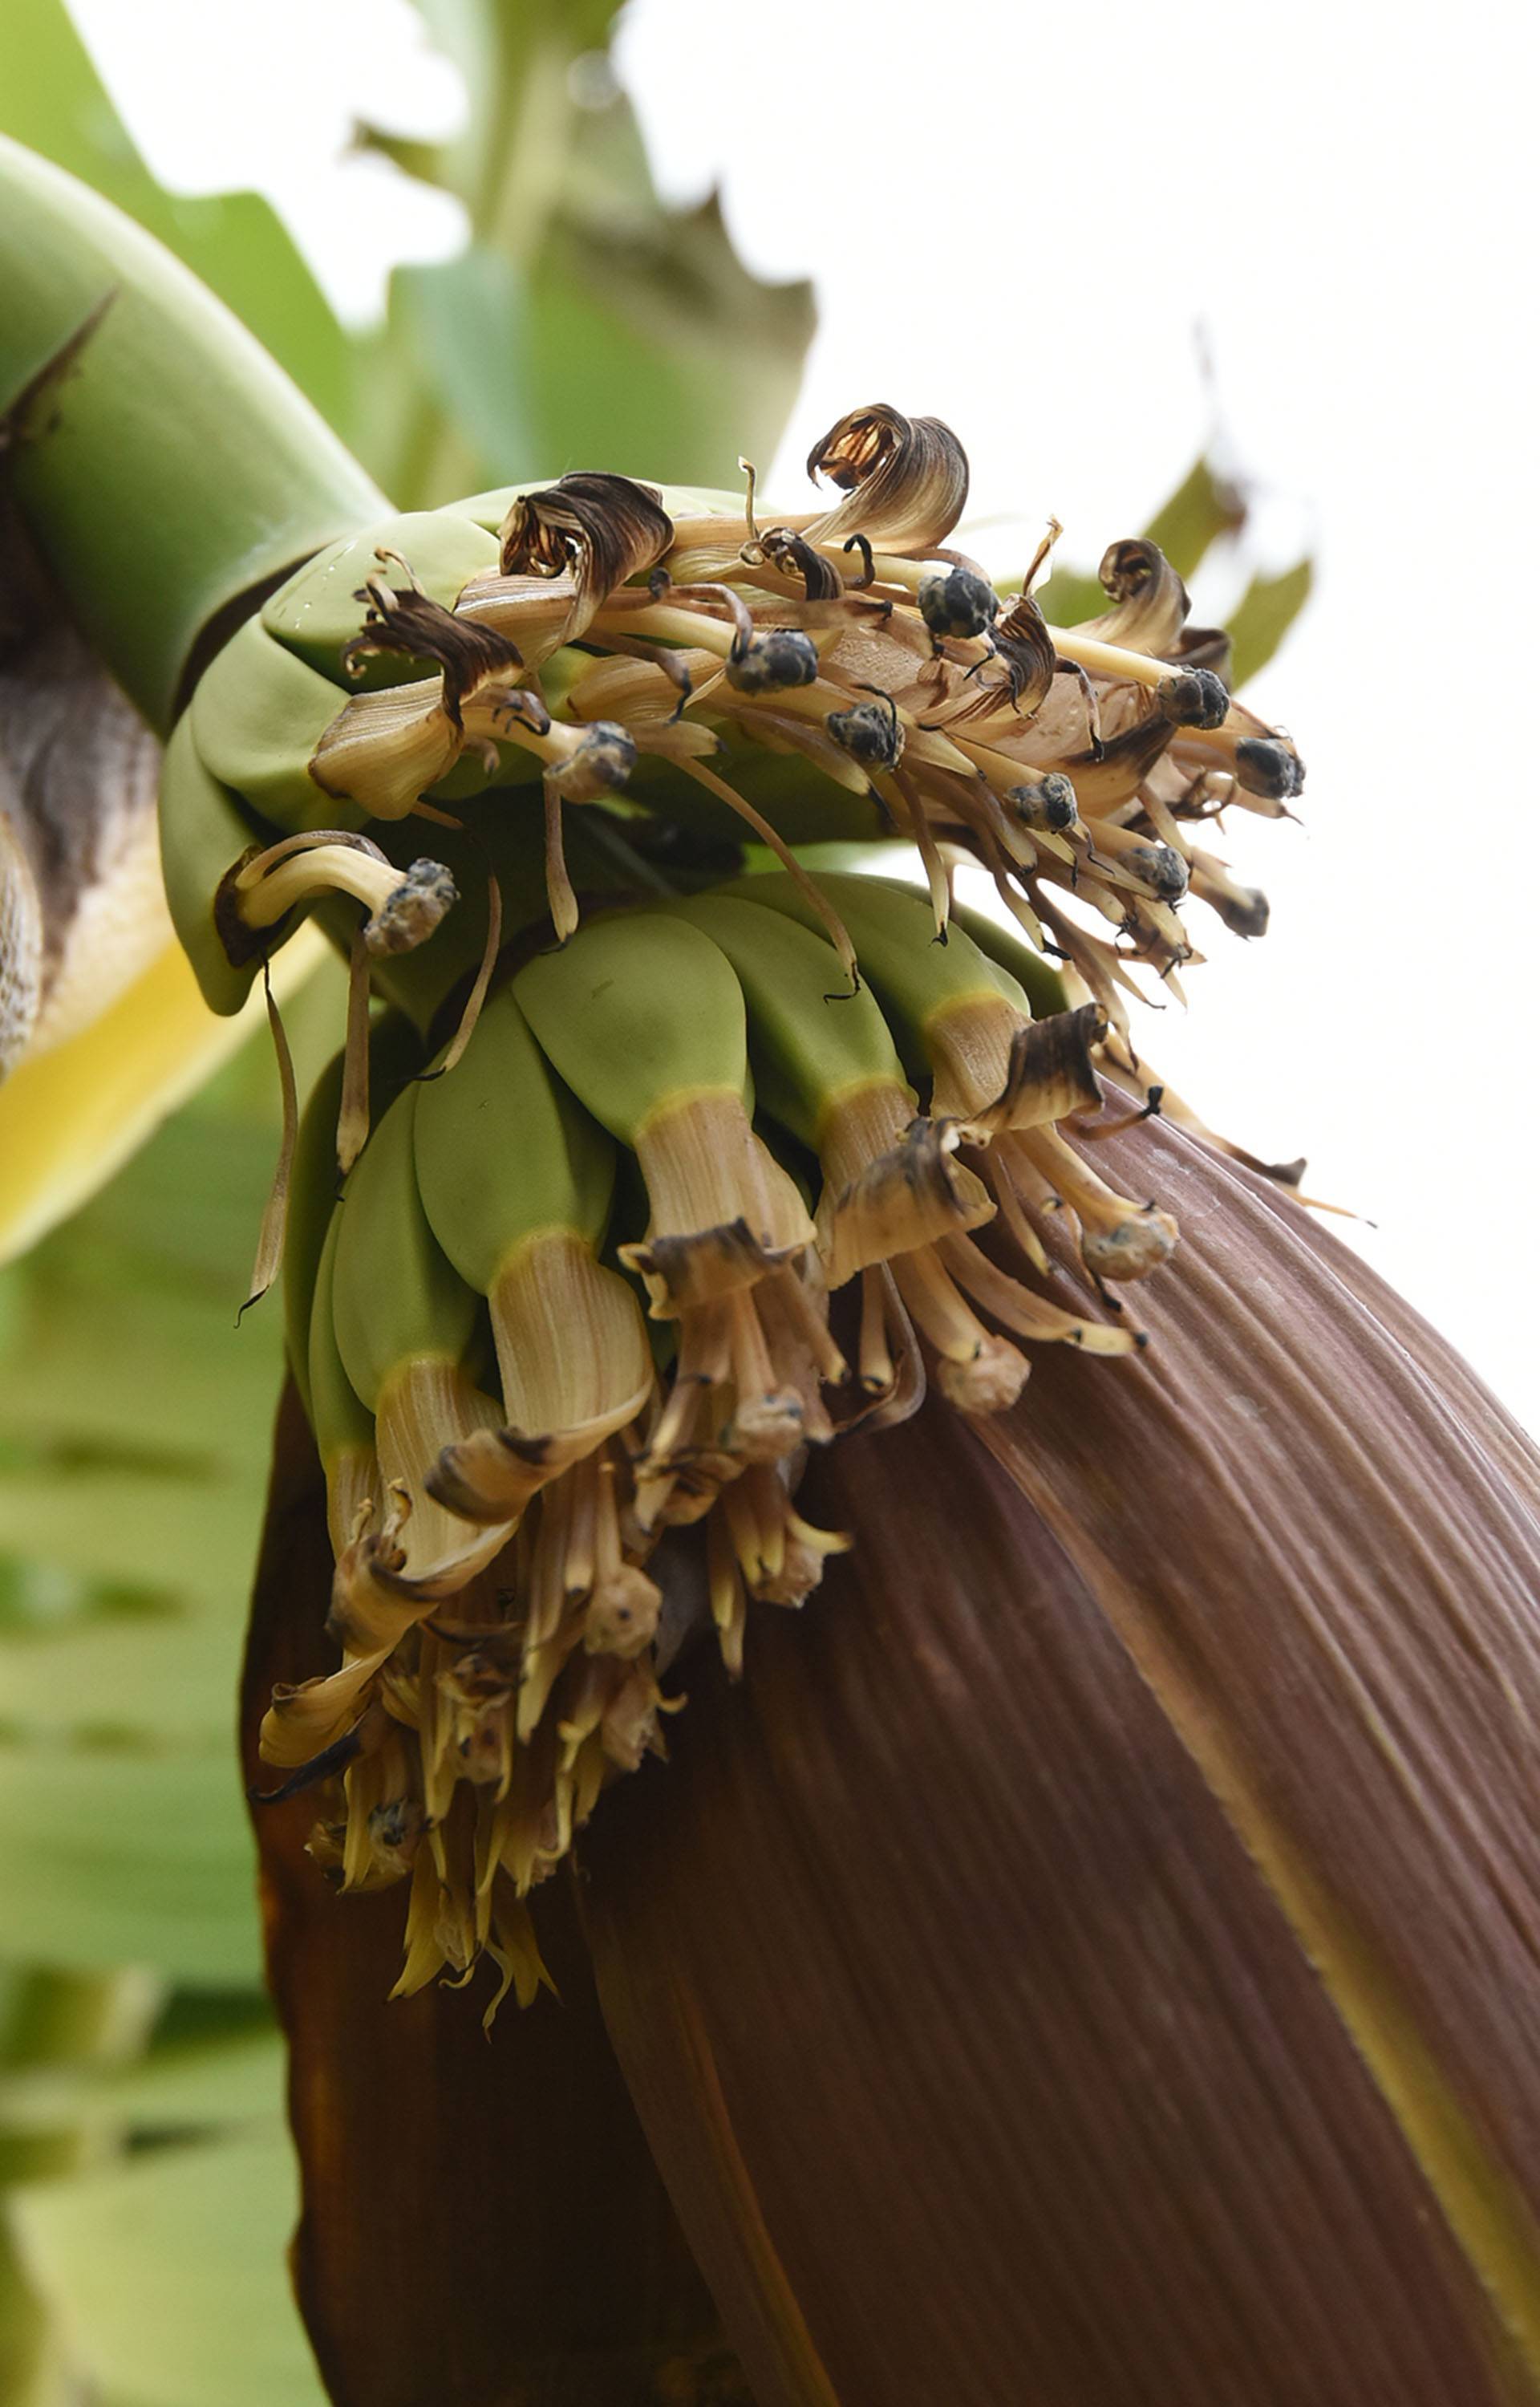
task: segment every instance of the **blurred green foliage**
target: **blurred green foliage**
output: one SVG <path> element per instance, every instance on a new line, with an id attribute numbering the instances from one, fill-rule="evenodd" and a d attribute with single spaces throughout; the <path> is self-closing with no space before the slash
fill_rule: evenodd
<path id="1" fill-rule="evenodd" d="M 363 124 L 357 139 L 464 204 L 470 247 L 447 263 L 397 270 L 383 327 L 360 335 L 340 325 L 290 235 L 267 201 L 248 192 L 191 199 L 163 192 L 138 155 L 61 0 L 6 0 L 0 128 L 79 175 L 168 244 L 250 326 L 364 461 L 399 506 L 411 508 L 524 477 L 600 463 L 680 482 L 735 482 L 740 450 L 768 457 L 795 394 L 814 319 L 811 286 L 761 284 L 736 257 L 713 197 L 689 212 L 665 209 L 654 192 L 633 114 L 606 63 L 615 0 L 418 0 L 431 36 L 462 71 L 469 105 L 462 129 L 444 145 L 412 144 Z"/>
<path id="2" fill-rule="evenodd" d="M 234 1322 L 277 1135 L 271 1060 L 260 1041 L 248 1047 L 93 1201 L 0 1277 L 0 2176 L 12 2186 L 11 2256 L 0 2268 L 0 2399 L 44 2407 L 79 2398 L 82 2378 L 115 2407 L 320 2400 L 283 2272 L 294 2182 L 282 2119 L 279 2046 L 261 1997 L 251 1840 L 233 1748 L 233 1687 L 283 1352 L 276 1309 Z M 288 1015 L 301 1077 L 313 1075 L 333 1037 L 344 1000 L 341 966 L 312 980 Z"/>

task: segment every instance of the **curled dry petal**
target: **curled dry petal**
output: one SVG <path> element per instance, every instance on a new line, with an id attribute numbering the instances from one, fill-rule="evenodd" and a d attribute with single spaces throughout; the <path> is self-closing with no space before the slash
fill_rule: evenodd
<path id="1" fill-rule="evenodd" d="M 661 561 L 673 543 L 673 525 L 655 488 L 609 472 L 573 472 L 553 486 L 515 498 L 500 528 L 502 571 L 506 577 L 532 572 L 554 577 L 572 572 L 574 594 L 559 639 L 569 643 L 581 634 L 614 590 Z"/>
<path id="2" fill-rule="evenodd" d="M 1442 1344 L 1276 1189 L 1159 1126 L 1107 1148 L 1130 1184 L 1160 1178 L 1189 1240 L 1144 1300 L 1149 1354 L 1099 1374 L 1049 1353 L 1009 1419 L 969 1430 L 932 1403 L 908 1429 L 815 1460 L 799 1507 L 855 1539 L 799 1622 L 755 1625 L 741 1689 L 696 1665 L 668 1772 L 651 1771 L 597 1816 L 586 1853 L 586 1908 L 608 2021 L 655 2150 L 764 2407 L 878 2400 L 886 2407 L 999 2407 L 1002 2366 L 1031 2368 L 1033 2399 L 1060 2407 L 1232 2400 L 1255 2407 L 1502 2407 L 1540 2394 L 1540 1835 L 1533 1805 L 1540 1688 L 1540 1482 L 1533 1455 Z"/>
<path id="3" fill-rule="evenodd" d="M 1191 606 L 1184 582 L 1156 545 L 1144 538 L 1127 538 L 1112 544 L 1103 556 L 1097 574 L 1112 607 L 1076 631 L 1113 645 L 1154 655 L 1166 655 L 1179 644 Z"/>
<path id="4" fill-rule="evenodd" d="M 462 706 L 466 698 L 490 683 L 517 681 L 514 673 L 523 664 L 518 648 L 497 629 L 449 610 L 415 588 L 397 591 L 382 579 L 371 579 L 361 594 L 368 604 L 363 631 L 346 647 L 344 660 L 349 671 L 368 656 L 385 654 L 432 662 L 442 671 L 442 707 L 454 728 L 462 727 Z"/>
<path id="5" fill-rule="evenodd" d="M 979 670 L 970 697 L 934 723 L 956 726 L 1007 712 L 1030 718 L 1046 699 L 1055 675 L 1055 648 L 1039 608 L 1030 595 L 1023 592 L 993 629 L 992 647 L 999 667 L 994 674 L 986 665 Z"/>
<path id="6" fill-rule="evenodd" d="M 1012 1036 L 1007 1079 L 997 1098 L 982 1110 L 973 1114 L 963 1134 L 972 1141 L 1005 1132 L 1051 1125 L 1075 1111 L 1098 1107 L 1100 1095 L 1091 1050 L 1107 1036 L 1108 1024 L 1098 1006 L 1093 1004 L 1021 1025 Z"/>
<path id="7" fill-rule="evenodd" d="M 840 1189 L 827 1188 L 816 1217 L 820 1246 L 829 1288 L 838 1289 L 864 1268 L 982 1224 L 993 1216 L 994 1206 L 977 1175 L 954 1161 L 958 1133 L 951 1123 L 920 1117 L 912 1121 L 897 1145 L 868 1162 L 856 1177 Z"/>
<path id="8" fill-rule="evenodd" d="M 806 462 L 810 478 L 821 474 L 841 488 L 846 498 L 803 530 L 810 542 L 827 546 L 859 534 L 879 549 L 920 552 L 944 542 L 962 514 L 968 494 L 968 461 L 957 437 L 941 420 L 927 417 L 910 420 L 887 405 L 875 405 L 846 414 L 812 448 Z"/>

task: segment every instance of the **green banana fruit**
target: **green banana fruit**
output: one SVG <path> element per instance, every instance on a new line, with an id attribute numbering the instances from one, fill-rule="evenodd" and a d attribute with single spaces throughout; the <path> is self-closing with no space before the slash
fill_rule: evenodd
<path id="1" fill-rule="evenodd" d="M 431 1475 L 434 1494 L 471 1519 L 513 1518 L 534 1493 L 638 1416 L 653 1389 L 652 1357 L 636 1293 L 621 1275 L 598 1261 L 615 1181 L 615 1149 L 599 1127 L 554 1079 L 512 991 L 503 990 L 483 1013 L 460 1062 L 419 1090 L 415 1140 L 418 1185 L 429 1223 L 459 1274 L 487 1299 L 508 1428 L 451 1447 Z"/>
<path id="2" fill-rule="evenodd" d="M 350 1380 L 363 1403 L 377 1414 L 390 1387 L 417 1360 L 459 1364 L 470 1347 L 477 1314 L 477 1298 L 447 1260 L 428 1220 L 417 1189 L 415 1153 L 416 1116 L 422 1089 L 414 1083 L 388 1109 L 350 1175 L 338 1208 L 340 1226 L 334 1277 L 333 1317 L 338 1347 Z"/>
<path id="3" fill-rule="evenodd" d="M 727 955 L 746 1004 L 749 1054 L 757 1106 L 815 1153 L 821 1152 L 828 1116 L 846 1098 L 868 1088 L 894 1088 L 907 1097 L 910 1118 L 917 1108 L 882 1012 L 870 990 L 844 990 L 840 960 L 812 914 L 804 924 L 785 914 L 759 910 L 736 889 L 732 894 L 710 891 L 670 904 L 659 915 L 695 926 Z"/>
<path id="4" fill-rule="evenodd" d="M 461 507 L 404 513 L 377 521 L 321 550 L 263 604 L 260 618 L 267 634 L 334 685 L 353 692 L 407 681 L 408 665 L 390 654 L 377 653 L 356 659 L 351 675 L 344 667 L 344 657 L 363 631 L 364 610 L 359 592 L 371 577 L 398 580 L 406 563 L 417 588 L 444 608 L 451 609 L 473 577 L 497 568 L 500 548 L 493 536 Z"/>
<path id="5" fill-rule="evenodd" d="M 703 933 L 669 918 L 633 915 L 591 921 L 562 949 L 539 956 L 518 972 L 513 989 L 547 1060 L 589 1112 L 618 1141 L 634 1150 L 648 1123 L 681 1099 L 716 1091 L 745 1104 L 750 1094 L 744 1003 L 738 980 L 722 950 Z"/>
<path id="6" fill-rule="evenodd" d="M 336 1338 L 333 1304 L 334 1269 L 342 1222 L 340 1205 L 332 1209 L 309 1292 L 309 1328 L 304 1348 L 306 1405 L 327 1484 L 330 1531 L 334 1553 L 340 1558 L 351 1541 L 358 1508 L 373 1493 L 377 1482 L 374 1421 L 348 1376 Z M 296 1304 L 304 1292 L 296 1274 Z"/>
<path id="7" fill-rule="evenodd" d="M 191 714 L 184 714 L 173 732 L 162 760 L 159 803 L 162 867 L 172 922 L 210 1009 L 224 1017 L 241 1009 L 266 952 L 283 945 L 303 916 L 294 912 L 266 932 L 266 947 L 250 946 L 242 960 L 233 961 L 219 925 L 218 904 L 229 871 L 261 841 L 259 828 L 243 811 L 235 797 L 205 765 L 195 744 Z"/>
<path id="8" fill-rule="evenodd" d="M 308 1415 L 310 1408 L 309 1350 L 315 1289 L 320 1257 L 332 1223 L 338 1192 L 337 1133 L 347 1064 L 346 1050 L 336 1053 L 318 1075 L 300 1118 L 291 1167 L 282 1268 L 286 1347 L 290 1364 Z M 421 1048 L 415 1030 L 402 1015 L 388 1011 L 374 1021 L 368 1038 L 368 1082 L 371 1120 L 378 1120 L 421 1064 Z M 330 1303 L 325 1316 L 329 1342 L 332 1344 Z"/>
<path id="9" fill-rule="evenodd" d="M 247 620 L 200 677 L 190 708 L 193 741 L 205 768 L 275 827 L 288 833 L 339 823 L 361 828 L 367 815 L 342 796 L 323 790 L 310 773 L 311 758 L 340 710 L 335 687 L 306 662 L 273 639 L 259 617 Z"/>
<path id="10" fill-rule="evenodd" d="M 863 974 L 876 991 L 909 1076 L 920 1085 L 935 1081 L 934 1109 L 939 1116 L 968 1117 L 995 1099 L 1006 1084 L 1013 1038 L 1032 1017 L 1026 990 L 961 929 L 938 943 L 930 905 L 913 890 L 858 876 L 835 875 L 819 880 L 849 927 Z M 734 881 L 728 890 L 812 927 L 816 924 L 795 883 L 780 872 Z"/>
<path id="11" fill-rule="evenodd" d="M 416 1104 L 416 1163 L 423 1205 L 436 1240 L 469 1287 L 489 1296 L 518 1248 L 546 1231 L 573 1231 L 596 1246 L 604 1234 L 615 1180 L 615 1148 L 594 1121 L 553 1078 L 514 993 L 506 989 L 485 1008 L 462 1059 L 450 1073 L 423 1083 Z"/>

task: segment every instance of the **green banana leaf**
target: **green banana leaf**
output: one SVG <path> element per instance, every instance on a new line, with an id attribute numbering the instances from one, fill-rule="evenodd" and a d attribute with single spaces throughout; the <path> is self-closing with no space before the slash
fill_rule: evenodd
<path id="1" fill-rule="evenodd" d="M 282 2250 L 295 2213 L 296 2175 L 287 2138 L 273 2131 L 156 2149 L 75 2178 L 22 2193 L 13 2210 L 21 2251 L 38 2293 L 66 2316 L 73 2355 L 93 2399 L 100 2394 L 124 2407 L 318 2407 L 324 2396 L 289 2297 Z"/>

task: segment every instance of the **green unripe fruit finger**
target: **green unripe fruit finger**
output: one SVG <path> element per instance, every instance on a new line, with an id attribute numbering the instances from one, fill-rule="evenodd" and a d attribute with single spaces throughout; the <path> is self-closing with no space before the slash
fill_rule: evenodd
<path id="1" fill-rule="evenodd" d="M 326 792 L 310 775 L 309 762 L 322 735 L 343 706 L 333 684 L 275 640 L 258 620 L 251 620 L 228 643 L 201 677 L 188 713 L 199 756 L 209 772 L 266 819 L 289 833 L 333 825 L 356 830 L 365 823 L 366 814 L 354 804 Z"/>
<path id="2" fill-rule="evenodd" d="M 926 1078 L 932 1066 L 925 1031 L 935 1015 L 982 999 L 1005 997 L 1024 1017 L 1031 1017 L 1028 998 L 1017 982 L 982 952 L 963 929 L 954 930 L 944 946 L 937 942 L 929 903 L 916 891 L 853 875 L 820 876 L 819 883 L 841 916 L 855 947 L 862 976 L 872 987 L 911 1077 Z M 811 928 L 820 925 L 793 881 L 783 873 L 735 880 L 725 891 L 764 904 Z"/>
<path id="3" fill-rule="evenodd" d="M 374 1442 L 374 1420 L 349 1379 L 338 1346 L 334 1317 L 334 1270 L 341 1228 L 341 1204 L 332 1209 L 315 1274 L 306 1352 L 307 1405 L 322 1464 L 329 1474 L 338 1456 L 347 1449 L 371 1449 Z"/>
<path id="4" fill-rule="evenodd" d="M 780 911 L 767 911 L 735 895 L 706 893 L 666 905 L 668 913 L 701 929 L 725 952 L 741 984 L 748 1010 L 749 1050 L 758 1105 L 816 1152 L 828 1108 L 852 1090 L 875 1084 L 905 1085 L 903 1069 L 877 1001 L 866 987 L 852 996 L 844 986 L 841 961 L 827 937 Z"/>
<path id="5" fill-rule="evenodd" d="M 389 1105 L 351 1173 L 338 1208 L 340 1223 L 332 1304 L 338 1348 L 349 1379 L 361 1400 L 374 1410 L 383 1385 L 394 1370 L 413 1357 L 459 1360 L 471 1342 L 477 1316 L 477 1298 L 447 1261 L 430 1226 L 417 1189 L 415 1161 L 415 1118 L 421 1085 L 411 1085 Z"/>
<path id="6" fill-rule="evenodd" d="M 265 947 L 253 946 L 249 959 L 233 965 L 214 918 L 216 899 L 226 875 L 253 845 L 264 841 L 264 832 L 244 814 L 234 795 L 212 775 L 198 753 L 189 713 L 184 713 L 173 733 L 162 762 L 159 800 L 159 822 L 163 881 L 172 922 L 210 1010 L 226 1017 L 239 1011 L 260 969 L 262 950 L 276 948 L 298 923 L 293 914 L 264 933 Z"/>
<path id="7" fill-rule="evenodd" d="M 660 1107 L 693 1092 L 727 1090 L 746 1099 L 748 1069 L 743 996 L 724 952 L 700 931 L 666 917 L 634 913 L 587 923 L 564 947 L 531 960 L 514 981 L 514 990 L 544 1055 L 591 1115 L 623 1144 L 633 1147 L 638 1132 Z"/>
<path id="8" fill-rule="evenodd" d="M 421 1084 L 416 1108 L 416 1160 L 419 1189 L 433 1234 L 459 1275 L 480 1293 L 488 1294 L 510 1256 L 530 1237 L 546 1231 L 572 1231 L 596 1247 L 604 1234 L 616 1162 L 610 1141 L 553 1076 L 513 993 L 505 989 L 485 1007 L 465 1053 L 454 1069 Z"/>
<path id="9" fill-rule="evenodd" d="M 988 915 L 970 906 L 954 903 L 951 922 L 962 929 L 982 954 L 1012 981 L 1011 992 L 1017 986 L 1026 994 L 1034 1018 L 1048 1018 L 1069 1007 L 1061 974 L 1028 944 Z"/>

